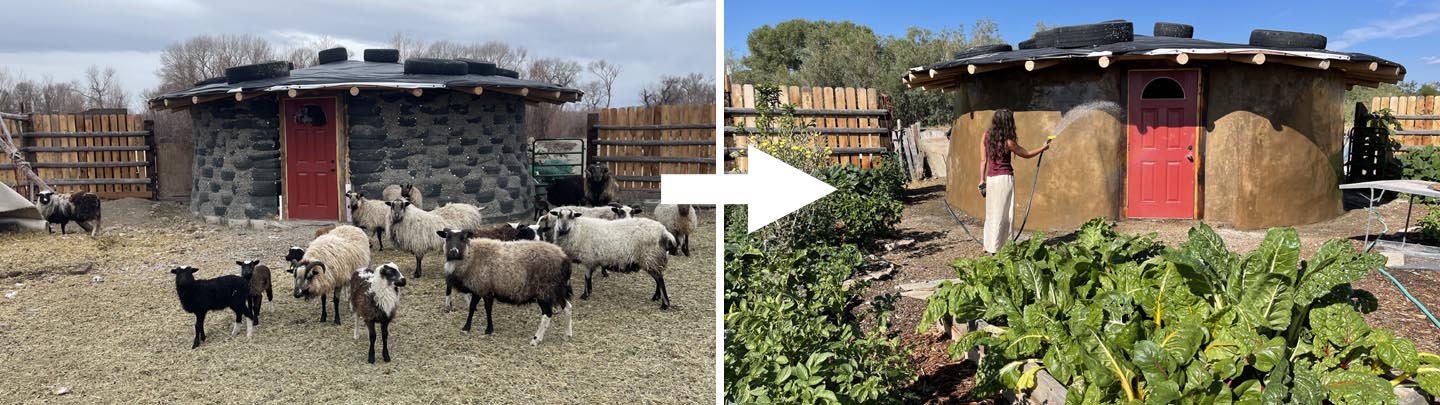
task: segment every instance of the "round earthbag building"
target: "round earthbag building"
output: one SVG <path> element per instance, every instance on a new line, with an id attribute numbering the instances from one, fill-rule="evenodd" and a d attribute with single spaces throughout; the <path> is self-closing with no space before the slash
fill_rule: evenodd
<path id="1" fill-rule="evenodd" d="M 951 132 L 947 197 L 948 204 L 978 219 L 984 216 L 984 200 L 974 188 L 981 178 L 981 141 L 997 109 L 1013 110 L 1020 145 L 1035 149 L 1053 134 L 1057 141 L 1045 155 L 1036 181 L 1037 159 L 1014 159 L 1017 218 L 1022 214 L 1032 187 L 1037 187 L 1028 223 L 1033 229 L 1074 228 L 1095 217 L 1111 219 L 1139 218 L 1200 220 L 1246 229 L 1305 224 L 1333 218 L 1342 212 L 1340 184 L 1344 130 L 1344 94 L 1350 87 L 1402 81 L 1405 71 L 1401 65 L 1369 55 L 1325 50 L 1324 36 L 1256 29 L 1249 44 L 1230 44 L 1188 38 L 1193 29 L 1175 24 L 1157 23 L 1157 36 L 1134 35 L 1129 21 L 1055 28 L 1037 34 L 1016 49 L 991 48 L 989 52 L 962 52 L 959 59 L 911 69 L 903 79 L 909 87 L 955 94 L 958 117 Z"/>
<path id="2" fill-rule="evenodd" d="M 228 68 L 225 76 L 198 82 L 194 88 L 168 93 L 148 101 L 152 109 L 189 110 L 194 130 L 194 179 L 190 207 L 194 215 L 228 221 L 261 220 L 345 220 L 345 192 L 353 190 L 377 200 L 386 185 L 408 183 L 420 189 L 426 210 L 451 202 L 479 205 L 488 222 L 529 217 L 533 209 L 534 187 L 526 145 L 525 114 L 527 103 L 566 103 L 580 100 L 581 92 L 547 83 L 518 79 L 515 73 L 484 62 L 464 60 L 410 59 L 401 63 L 395 50 L 371 49 L 364 51 L 364 60 L 350 60 L 342 47 L 321 52 L 319 65 L 297 70 L 284 61 Z"/>

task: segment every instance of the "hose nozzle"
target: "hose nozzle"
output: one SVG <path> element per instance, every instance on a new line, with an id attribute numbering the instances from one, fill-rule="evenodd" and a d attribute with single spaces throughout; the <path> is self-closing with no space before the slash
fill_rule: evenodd
<path id="1" fill-rule="evenodd" d="M 1051 141 L 1055 140 L 1057 136 L 1055 135 L 1049 135 L 1047 138 L 1047 140 L 1051 140 Z"/>

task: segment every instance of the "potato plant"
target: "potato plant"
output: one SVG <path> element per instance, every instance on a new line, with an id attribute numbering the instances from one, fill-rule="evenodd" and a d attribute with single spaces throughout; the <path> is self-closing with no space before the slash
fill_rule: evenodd
<path id="1" fill-rule="evenodd" d="M 981 344 L 989 348 L 978 370 L 976 395 L 992 395 L 1000 389 L 1027 390 L 1035 387 L 1035 374 L 1044 369 L 1068 388 L 1068 403 L 1295 403 L 1300 404 L 1394 402 L 1393 385 L 1413 385 L 1428 393 L 1440 392 L 1440 355 L 1417 352 L 1414 343 L 1387 330 L 1369 328 L 1361 314 L 1376 309 L 1376 297 L 1349 284 L 1385 262 L 1379 254 L 1357 252 L 1348 240 L 1329 240 L 1308 260 L 1300 260 L 1299 238 L 1293 229 L 1271 228 L 1257 250 L 1241 255 L 1230 251 L 1212 229 L 1203 224 L 1190 230 L 1188 241 L 1169 249 L 1147 236 L 1117 235 L 1111 226 L 1097 218 L 1083 226 L 1074 242 L 1045 246 L 1041 237 L 1006 246 L 994 257 L 959 260 L 953 264 L 961 281 L 941 285 L 930 299 L 919 329 L 950 319 L 982 319 L 997 326 L 960 336 L 949 348 L 954 356 Z"/>

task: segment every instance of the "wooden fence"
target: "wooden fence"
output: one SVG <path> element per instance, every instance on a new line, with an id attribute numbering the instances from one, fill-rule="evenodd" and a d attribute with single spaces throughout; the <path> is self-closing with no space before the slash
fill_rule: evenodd
<path id="1" fill-rule="evenodd" d="M 1409 148 L 1425 146 L 1440 146 L 1440 113 L 1437 113 L 1437 107 L 1440 107 L 1440 97 L 1434 96 L 1407 96 L 1403 97 L 1375 97 L 1369 105 L 1371 111 L 1377 111 L 1381 109 L 1389 109 L 1392 115 L 1398 118 L 1403 130 L 1394 133 L 1393 139 L 1400 143 L 1403 148 Z"/>
<path id="2" fill-rule="evenodd" d="M 713 104 L 648 107 L 631 107 L 606 109 L 590 114 L 587 120 L 587 138 L 589 161 L 606 163 L 611 173 L 623 189 L 659 191 L 661 174 L 715 174 L 715 109 Z"/>
<path id="3" fill-rule="evenodd" d="M 779 88 L 781 103 L 794 106 L 796 116 L 814 124 L 812 130 L 821 135 L 831 152 L 831 161 L 838 164 L 848 164 L 864 168 L 874 167 L 878 161 L 878 156 L 892 151 L 890 110 L 881 102 L 885 97 L 874 88 L 813 87 L 783 86 Z M 754 86 L 747 84 L 730 84 L 726 90 L 725 126 L 726 171 L 746 171 L 747 165 L 745 157 L 731 158 L 729 152 L 744 150 L 749 141 L 746 130 L 754 131 L 756 116 L 756 95 Z"/>
<path id="4" fill-rule="evenodd" d="M 155 198 L 155 149 L 152 125 L 139 115 L 113 114 L 82 114 L 31 115 L 28 120 L 5 120 L 17 145 L 38 176 L 58 192 L 90 191 L 104 198 Z M 0 157 L 0 180 L 28 196 L 40 191 L 18 173 L 12 161 L 7 157 Z"/>

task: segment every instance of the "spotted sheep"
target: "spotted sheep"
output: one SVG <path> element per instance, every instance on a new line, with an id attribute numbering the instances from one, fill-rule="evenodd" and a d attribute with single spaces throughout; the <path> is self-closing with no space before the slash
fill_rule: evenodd
<path id="1" fill-rule="evenodd" d="M 46 221 L 46 229 L 52 234 L 51 224 L 59 224 L 63 234 L 67 233 L 66 227 L 69 222 L 73 221 L 92 236 L 96 236 L 100 232 L 102 215 L 101 202 L 98 196 L 88 192 L 66 193 L 56 193 L 50 190 L 46 190 L 38 193 L 37 197 L 39 210 Z"/>
<path id="2" fill-rule="evenodd" d="M 408 283 L 394 263 L 388 263 L 373 269 L 362 269 L 352 274 L 350 282 L 350 297 L 353 316 L 355 321 L 352 334 L 353 339 L 359 339 L 360 322 L 364 321 L 367 325 L 370 342 L 367 362 L 375 363 L 376 323 L 380 325 L 380 336 L 382 343 L 382 357 L 385 362 L 391 362 L 391 357 L 388 348 L 389 325 L 395 317 L 399 302 L 399 289 Z"/>

